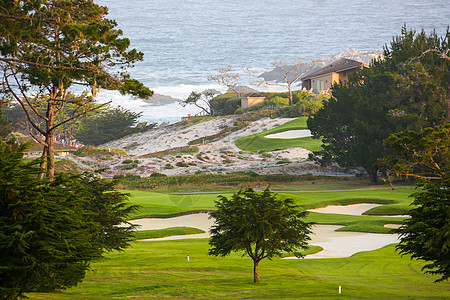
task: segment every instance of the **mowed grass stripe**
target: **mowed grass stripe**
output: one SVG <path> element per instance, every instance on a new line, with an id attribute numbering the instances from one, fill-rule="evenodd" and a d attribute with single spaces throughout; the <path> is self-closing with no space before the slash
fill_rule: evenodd
<path id="1" fill-rule="evenodd" d="M 145 239 L 160 238 L 174 236 L 185 235 L 205 233 L 205 231 L 200 229 L 196 228 L 182 226 L 180 227 L 171 227 L 162 229 L 152 230 L 139 230 L 135 232 L 134 233 L 134 237 L 139 240 L 141 239 Z"/>

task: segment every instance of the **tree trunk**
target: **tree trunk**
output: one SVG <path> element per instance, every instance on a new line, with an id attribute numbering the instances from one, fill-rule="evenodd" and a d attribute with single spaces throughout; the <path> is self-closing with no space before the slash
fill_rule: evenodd
<path id="1" fill-rule="evenodd" d="M 289 106 L 292 106 L 293 105 L 293 101 L 292 90 L 290 86 L 288 86 L 289 94 Z"/>
<path id="2" fill-rule="evenodd" d="M 370 181 L 373 183 L 377 183 L 377 169 L 371 168 L 368 173 L 369 173 Z"/>
<path id="3" fill-rule="evenodd" d="M 52 129 L 49 133 L 48 131 L 47 140 L 47 142 L 46 140 L 48 146 L 47 153 L 47 175 L 48 177 L 52 177 L 54 176 L 55 168 L 54 148 L 54 132 Z"/>
<path id="4" fill-rule="evenodd" d="M 254 283 L 256 283 L 260 282 L 260 280 L 258 270 L 258 266 L 259 262 L 258 260 L 254 260 Z"/>
<path id="5" fill-rule="evenodd" d="M 450 69 L 448 72 L 448 84 L 447 97 L 446 101 L 447 103 L 446 120 L 449 121 L 450 121 Z"/>
<path id="6" fill-rule="evenodd" d="M 46 166 L 47 172 L 46 177 L 54 177 L 55 168 L 54 147 L 54 129 L 52 129 L 54 124 L 55 114 L 55 105 L 53 101 L 49 101 L 47 112 L 46 129 L 46 138 L 45 140 L 47 144 L 46 148 L 46 155 L 47 155 L 46 159 L 47 161 Z M 55 95 L 51 95 L 52 99 Z"/>

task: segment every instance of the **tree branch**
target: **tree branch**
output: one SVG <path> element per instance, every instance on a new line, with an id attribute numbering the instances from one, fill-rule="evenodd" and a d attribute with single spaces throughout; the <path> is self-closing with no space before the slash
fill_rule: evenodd
<path id="1" fill-rule="evenodd" d="M 108 105 L 113 101 L 109 101 L 94 108 L 84 111 L 65 120 L 60 123 L 53 126 L 50 130 L 50 131 L 55 129 L 60 126 L 70 121 L 88 113 L 98 109 L 104 106 Z"/>
<path id="2" fill-rule="evenodd" d="M 32 126 L 42 134 L 44 135 L 45 133 L 32 119 L 30 115 L 28 110 L 23 102 L 13 90 L 10 85 L 8 79 L 4 75 L 5 79 L 4 81 L 7 85 L 8 89 L 16 100 L 17 100 L 22 107 L 26 114 L 29 122 Z"/>
<path id="3" fill-rule="evenodd" d="M 0 18 L 18 20 L 26 20 L 40 22 L 45 22 L 58 24 L 58 22 L 56 20 L 48 18 L 36 18 L 26 17 L 16 16 L 4 14 L 0 14 Z"/>
<path id="4" fill-rule="evenodd" d="M 412 62 L 414 60 L 419 60 L 426 54 L 430 52 L 433 52 L 437 54 L 442 58 L 445 59 L 450 60 L 450 57 L 448 55 L 450 49 L 448 49 L 444 52 L 434 49 L 429 49 L 425 51 L 424 51 L 420 56 L 412 58 L 408 61 Z"/>
<path id="5" fill-rule="evenodd" d="M 30 131 L 29 130 L 30 135 L 37 141 L 45 147 L 48 147 L 48 144 L 47 143 L 36 136 Z"/>
<path id="6" fill-rule="evenodd" d="M 102 69 L 100 68 L 82 68 L 71 66 L 59 66 L 43 64 L 40 63 L 27 61 L 14 58 L 6 58 L 0 57 L 0 61 L 2 61 L 10 65 L 19 64 L 23 64 L 37 67 L 46 69 L 65 70 L 81 71 L 90 72 L 97 72 Z"/>
<path id="7" fill-rule="evenodd" d="M 23 97 L 26 101 L 28 105 L 33 111 L 37 116 L 45 120 L 48 120 L 48 118 L 41 114 L 31 103 L 20 84 L 19 80 L 16 75 L 17 74 L 13 72 L 12 75 L 14 78 L 18 86 L 19 90 Z M 8 87 L 11 92 L 15 95 L 15 98 L 18 99 L 18 98 L 12 90 L 8 82 Z M 8 78 L 6 76 L 5 80 L 8 81 Z"/>

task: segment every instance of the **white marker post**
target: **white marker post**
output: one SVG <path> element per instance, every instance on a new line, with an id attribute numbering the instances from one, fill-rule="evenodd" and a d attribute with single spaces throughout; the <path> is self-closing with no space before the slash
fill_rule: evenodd
<path id="1" fill-rule="evenodd" d="M 188 262 L 190 258 L 188 254 L 187 256 L 187 260 Z"/>
<path id="2" fill-rule="evenodd" d="M 341 286 L 339 286 L 339 294 L 341 294 Z"/>

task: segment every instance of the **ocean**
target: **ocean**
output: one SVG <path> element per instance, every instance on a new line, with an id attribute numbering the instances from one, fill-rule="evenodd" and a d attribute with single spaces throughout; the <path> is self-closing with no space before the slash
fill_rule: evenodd
<path id="1" fill-rule="evenodd" d="M 157 93 L 184 100 L 192 91 L 200 92 L 206 89 L 216 89 L 224 93 L 227 89 L 207 80 L 208 76 L 217 73 L 220 68 L 231 65 L 236 72 L 250 66 L 257 73 L 271 70 L 274 59 L 290 62 L 300 59 L 307 61 L 311 58 L 329 57 L 353 48 L 358 51 L 381 50 L 395 35 L 399 35 L 404 24 L 409 28 L 419 31 L 423 29 L 428 33 L 434 29 L 442 37 L 450 23 L 450 8 L 445 0 L 376 0 L 372 1 L 360 0 L 315 0 L 310 1 L 274 0 L 251 1 L 247 0 L 168 0 L 164 1 L 148 0 L 122 1 L 116 0 L 102 0 L 96 2 L 109 8 L 108 18 L 116 20 L 124 36 L 131 40 L 131 47 L 144 52 L 144 61 L 138 63 L 128 72 Z M 108 91 L 101 91 L 98 99 L 102 102 L 111 99 L 113 103 L 137 112 L 143 111 L 141 121 L 156 122 L 173 122 L 188 114 L 194 114 L 199 110 L 193 107 L 184 108 L 176 103 L 168 105 L 151 105 L 141 100 Z M 243 76 L 240 85 L 250 85 L 250 78 Z"/>

